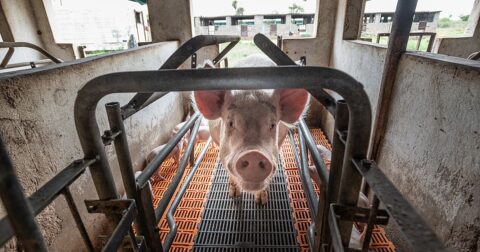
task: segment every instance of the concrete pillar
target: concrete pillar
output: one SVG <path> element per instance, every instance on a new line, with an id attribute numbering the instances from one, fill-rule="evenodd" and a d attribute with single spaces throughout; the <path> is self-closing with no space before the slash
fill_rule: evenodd
<path id="1" fill-rule="evenodd" d="M 259 16 L 254 16 L 254 33 L 252 35 L 259 33 L 263 33 L 263 22 L 264 16 L 262 15 L 257 15 Z"/>
<path id="2" fill-rule="evenodd" d="M 285 24 L 290 25 L 292 22 L 292 18 L 291 14 L 287 14 L 285 18 Z"/>
<path id="3" fill-rule="evenodd" d="M 232 20 L 231 16 L 227 16 L 229 17 L 226 17 L 226 26 L 228 27 L 232 25 Z"/>
<path id="4" fill-rule="evenodd" d="M 375 22 L 373 23 L 380 23 L 381 17 L 381 13 L 376 13 L 375 16 Z"/>
<path id="5" fill-rule="evenodd" d="M 156 42 L 177 40 L 183 43 L 192 37 L 191 5 L 190 0 L 148 0 L 148 10 L 150 18 L 152 39 L 152 42 Z"/>
<path id="6" fill-rule="evenodd" d="M 465 29 L 464 34 L 469 35 L 475 36 L 476 37 L 480 37 L 480 25 L 478 25 L 480 18 L 480 0 L 475 0 L 472 10 L 470 14 L 467 26 Z"/>

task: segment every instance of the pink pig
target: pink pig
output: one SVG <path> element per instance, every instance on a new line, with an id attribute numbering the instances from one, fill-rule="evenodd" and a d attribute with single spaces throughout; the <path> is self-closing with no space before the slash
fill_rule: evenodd
<path id="1" fill-rule="evenodd" d="M 295 123 L 303 113 L 309 98 L 308 92 L 303 89 L 283 89 L 281 90 L 239 90 L 227 91 L 223 90 L 209 91 L 194 91 L 194 98 L 198 109 L 209 122 L 210 133 L 213 140 L 219 147 L 219 156 L 222 163 L 229 175 L 229 197 L 239 197 L 242 189 L 255 195 L 256 203 L 266 204 L 268 199 L 268 189 L 271 178 L 275 172 L 278 161 L 279 148 L 287 133 L 287 124 Z M 267 58 L 254 55 L 236 65 L 242 67 L 274 66 L 274 63 Z"/>

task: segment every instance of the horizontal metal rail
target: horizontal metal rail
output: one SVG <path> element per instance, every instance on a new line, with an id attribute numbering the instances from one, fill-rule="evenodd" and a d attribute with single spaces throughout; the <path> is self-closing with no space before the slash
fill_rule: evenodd
<path id="1" fill-rule="evenodd" d="M 387 211 L 398 225 L 399 229 L 405 236 L 410 246 L 411 251 L 447 251 L 438 238 L 421 217 L 377 166 L 375 162 L 361 159 L 354 159 L 352 162 L 364 178 L 376 196 L 385 206 Z"/>
<path id="2" fill-rule="evenodd" d="M 263 34 L 259 33 L 254 36 L 254 43 L 273 61 L 280 66 L 293 65 L 297 65 L 288 55 L 283 52 L 279 46 L 274 44 L 270 39 Z M 329 94 L 322 89 L 314 89 L 309 91 L 317 100 L 319 102 L 323 105 L 332 116 L 335 116 L 335 110 L 336 100 Z"/>
<path id="3" fill-rule="evenodd" d="M 9 50 L 0 64 L 0 68 L 7 68 L 8 63 L 13 55 L 15 48 L 21 48 L 19 47 L 29 48 L 35 50 L 39 52 L 48 58 L 52 61 L 56 63 L 60 63 L 63 62 L 63 61 L 55 57 L 51 54 L 42 48 L 38 46 L 31 43 L 23 42 L 0 42 L 0 48 L 8 48 Z"/>
<path id="4" fill-rule="evenodd" d="M 28 198 L 29 203 L 31 206 L 34 216 L 38 215 L 42 211 L 54 200 L 72 183 L 82 174 L 89 165 L 95 163 L 96 159 L 90 159 L 88 160 L 76 160 L 56 175 Z M 4 244 L 8 240 L 13 237 L 14 233 L 8 219 L 7 217 L 0 220 L 0 244 Z M 19 204 L 16 208 L 22 208 Z"/>
<path id="5" fill-rule="evenodd" d="M 213 139 L 209 138 L 194 164 L 193 165 L 189 174 L 184 180 L 182 186 L 177 193 L 168 211 L 166 216 L 169 226 L 170 230 L 165 239 L 164 244 L 164 251 L 169 251 L 172 243 L 177 233 L 177 226 L 173 216 L 177 208 L 181 201 L 183 196 L 200 165 Z"/>
<path id="6" fill-rule="evenodd" d="M 231 42 L 214 60 L 214 64 L 218 62 L 240 41 L 240 36 L 214 35 L 199 35 L 189 40 L 179 47 L 166 61 L 159 69 L 176 69 L 182 65 L 188 58 L 192 56 L 195 52 L 204 47 L 224 43 Z M 167 94 L 169 92 L 161 92 L 159 93 L 138 93 L 124 106 L 122 106 L 122 114 L 124 119 L 125 119 Z"/>

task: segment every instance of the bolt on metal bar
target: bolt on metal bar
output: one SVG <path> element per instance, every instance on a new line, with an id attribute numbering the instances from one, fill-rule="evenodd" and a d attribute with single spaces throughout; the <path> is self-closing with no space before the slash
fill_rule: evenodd
<path id="1" fill-rule="evenodd" d="M 97 161 L 95 159 L 87 160 L 76 160 L 56 175 L 45 184 L 39 189 L 32 194 L 28 199 L 32 208 L 34 216 L 38 215 L 42 210 L 46 207 L 62 192 L 63 188 L 67 187 L 81 175 L 89 165 L 90 165 Z M 4 217 L 0 222 L 0 244 L 3 244 L 9 240 L 14 234 L 14 232 L 7 217 Z"/>
<path id="2" fill-rule="evenodd" d="M 370 245 L 370 243 L 374 226 L 380 202 L 378 198 L 374 195 L 373 200 L 370 211 L 368 221 L 366 228 L 364 239 L 362 248 L 362 252 L 368 252 Z"/>
<path id="3" fill-rule="evenodd" d="M 276 45 L 267 37 L 260 33 L 254 36 L 254 43 L 273 61 L 279 66 L 284 65 L 288 65 L 297 66 L 295 62 L 286 54 L 282 51 L 280 47 Z M 335 107 L 336 103 L 334 98 L 329 94 L 322 89 L 312 89 L 308 90 L 311 94 L 313 96 L 333 115 L 335 115 Z"/>
<path id="4" fill-rule="evenodd" d="M 170 230 L 166 237 L 164 241 L 164 251 L 169 251 L 172 243 L 177 233 L 177 226 L 173 216 L 181 200 L 189 185 L 200 165 L 213 139 L 209 138 L 194 164 L 192 166 L 191 170 L 186 178 L 185 178 L 181 188 L 180 188 L 171 204 L 171 205 L 166 215 Z"/>
<path id="5" fill-rule="evenodd" d="M 155 215 L 156 223 L 158 223 L 163 215 L 174 193 L 178 186 L 185 171 L 188 161 L 190 153 L 194 150 L 195 145 L 198 131 L 201 121 L 202 120 L 196 120 L 196 122 L 184 153 L 181 159 L 176 173 L 169 185 L 167 189 L 164 193 L 162 198 L 155 209 Z"/>
<path id="6" fill-rule="evenodd" d="M 7 216 L 22 246 L 25 250 L 30 252 L 43 251 L 47 251 L 47 249 L 40 231 L 36 222 L 32 207 L 28 200 L 26 199 L 19 181 L 18 180 L 14 168 L 2 139 L 0 137 L 0 197 L 7 212 Z"/>
<path id="7" fill-rule="evenodd" d="M 92 252 L 95 251 L 93 244 L 89 236 L 75 203 L 72 195 L 68 187 L 66 187 L 61 191 L 64 196 L 69 208 L 71 212 L 77 227 L 86 246 L 88 250 Z"/>
<path id="8" fill-rule="evenodd" d="M 185 61 L 197 51 L 202 48 L 208 46 L 213 45 L 217 45 L 222 43 L 231 42 L 238 42 L 241 38 L 238 36 L 216 35 L 200 35 L 190 39 L 179 47 L 165 62 L 159 69 L 175 69 L 182 65 Z M 127 118 L 158 99 L 167 93 L 143 93 L 139 92 L 124 106 L 122 106 L 122 110 L 125 114 L 124 118 Z M 227 50 L 225 54 L 228 52 Z M 231 48 L 227 49 L 230 50 Z"/>
<path id="9" fill-rule="evenodd" d="M 200 117 L 199 111 L 189 118 L 189 119 L 182 127 L 173 138 L 172 137 L 165 146 L 155 157 L 146 167 L 136 180 L 137 187 L 144 187 L 144 186 L 159 167 L 163 162 L 168 155 L 175 147 L 186 134 L 191 127 L 197 122 Z"/>
<path id="10" fill-rule="evenodd" d="M 411 247 L 411 251 L 448 251 L 439 240 L 438 238 L 414 209 L 385 175 L 377 166 L 375 162 L 361 159 L 354 159 L 352 162 L 357 169 L 365 179 L 376 196 L 385 206 L 387 211 L 395 220 L 399 227 L 399 229 L 405 236 Z"/>
<path id="11" fill-rule="evenodd" d="M 155 216 L 155 210 L 153 204 L 152 192 L 147 183 L 143 187 L 139 187 L 137 191 L 138 191 L 138 196 L 136 197 L 136 201 L 144 216 L 146 222 L 146 226 L 143 230 L 145 231 L 142 234 L 145 238 L 146 245 L 153 251 L 163 251 L 163 250 L 156 219 Z"/>

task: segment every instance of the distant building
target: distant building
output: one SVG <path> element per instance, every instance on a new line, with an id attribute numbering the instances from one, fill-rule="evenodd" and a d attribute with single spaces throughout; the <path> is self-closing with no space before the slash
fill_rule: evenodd
<path id="1" fill-rule="evenodd" d="M 363 27 L 362 32 L 369 34 L 387 33 L 390 32 L 394 13 L 392 12 L 371 12 L 364 14 L 363 23 Z M 440 11 L 423 11 L 421 12 L 416 12 L 414 16 L 411 32 L 436 32 L 437 24 L 439 19 Z"/>
<path id="2" fill-rule="evenodd" d="M 315 14 L 309 14 L 300 13 L 296 14 L 276 14 L 254 15 L 219 16 L 213 17 L 194 17 L 195 31 L 196 35 L 220 34 L 225 35 L 238 35 L 251 38 L 258 33 L 262 33 L 274 37 L 278 36 L 289 37 L 309 37 L 313 35 L 314 27 L 314 20 Z"/>

